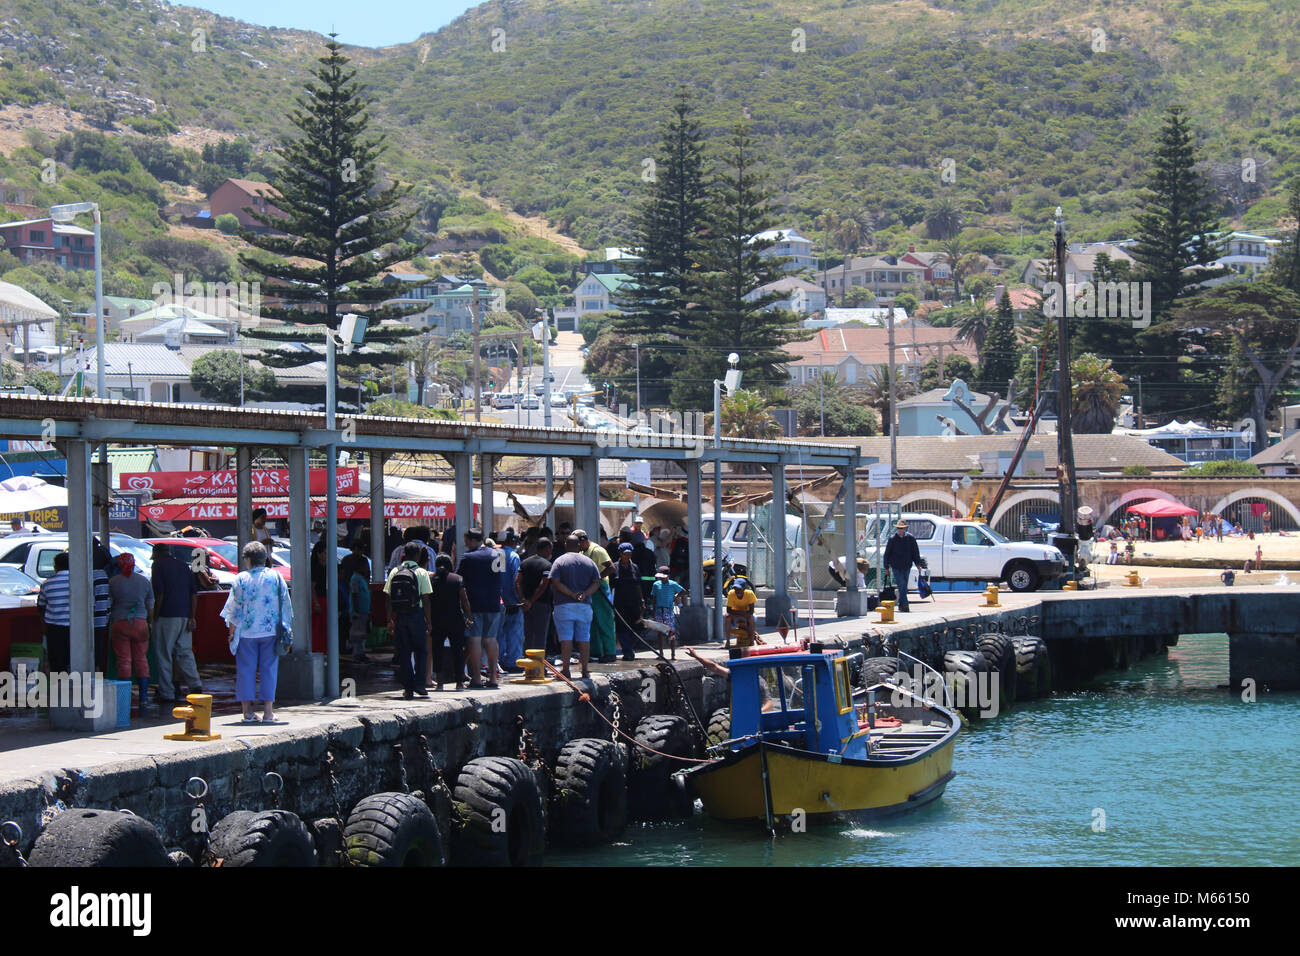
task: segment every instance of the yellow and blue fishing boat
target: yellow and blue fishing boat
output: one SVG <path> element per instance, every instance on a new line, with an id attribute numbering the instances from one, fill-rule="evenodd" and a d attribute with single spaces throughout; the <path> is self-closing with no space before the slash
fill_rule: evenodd
<path id="1" fill-rule="evenodd" d="M 889 683 L 855 689 L 851 680 L 854 660 L 841 650 L 821 650 L 813 644 L 808 652 L 760 653 L 731 660 L 731 738 L 713 748 L 718 758 L 685 772 L 689 783 L 709 814 L 723 820 L 759 820 L 773 830 L 778 819 L 829 822 L 877 817 L 912 810 L 939 798 L 951 778 L 955 739 L 962 723 L 955 710 Z"/>

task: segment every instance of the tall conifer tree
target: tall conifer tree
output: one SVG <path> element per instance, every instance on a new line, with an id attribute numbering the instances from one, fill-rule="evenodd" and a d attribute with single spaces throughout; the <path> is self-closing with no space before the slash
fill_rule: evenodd
<path id="1" fill-rule="evenodd" d="M 1008 291 L 1004 289 L 988 331 L 982 352 L 978 378 L 979 387 L 985 391 L 1000 391 L 1006 388 L 1011 378 L 1016 374 L 1020 359 L 1020 351 L 1014 323 L 1014 314 Z"/>

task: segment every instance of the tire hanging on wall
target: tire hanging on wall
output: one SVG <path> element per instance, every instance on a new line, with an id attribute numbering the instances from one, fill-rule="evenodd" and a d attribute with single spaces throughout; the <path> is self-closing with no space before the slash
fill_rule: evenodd
<path id="1" fill-rule="evenodd" d="M 27 858 L 30 866 L 61 867 L 170 867 L 173 863 L 155 827 L 145 820 L 133 814 L 110 810 L 70 809 L 60 814 L 48 823 L 36 839 Z"/>
<path id="2" fill-rule="evenodd" d="M 1041 638 L 1033 636 L 1015 637 L 1012 642 L 1017 662 L 1017 695 L 1023 699 L 1034 699 L 1049 696 L 1051 692 L 1051 668 L 1049 652 L 1045 641 Z"/>
<path id="3" fill-rule="evenodd" d="M 611 741 L 593 738 L 580 738 L 568 742 L 561 750 L 556 762 L 555 777 L 557 792 L 553 797 L 551 832 L 554 841 L 567 846 L 591 846 L 614 841 L 627 823 L 627 784 L 625 771 L 618 747 Z"/>
<path id="4" fill-rule="evenodd" d="M 731 713 L 730 708 L 718 708 L 710 715 L 707 728 L 707 743 L 711 745 L 719 744 L 730 739 Z"/>
<path id="5" fill-rule="evenodd" d="M 901 671 L 905 673 L 897 658 L 891 657 L 872 657 L 863 661 L 861 669 L 862 680 L 859 686 L 868 687 L 882 683 L 889 683 L 893 676 Z"/>
<path id="6" fill-rule="evenodd" d="M 976 638 L 976 647 L 988 660 L 993 670 L 999 674 L 999 694 L 1003 705 L 1008 707 L 1013 704 L 1017 698 L 1017 663 L 1015 651 L 1010 638 L 998 632 L 985 632 Z"/>
<path id="7" fill-rule="evenodd" d="M 370 867 L 433 867 L 445 865 L 446 856 L 433 813 L 424 802 L 410 794 L 399 792 L 384 792 L 361 799 L 349 815 L 343 834 L 343 851 L 345 864 Z"/>
<path id="8" fill-rule="evenodd" d="M 311 832 L 297 815 L 287 810 L 274 809 L 263 811 L 237 810 L 222 818 L 212 829 L 202 859 L 202 866 L 237 867 L 314 867 L 318 861 Z"/>
<path id="9" fill-rule="evenodd" d="M 688 723 L 684 718 L 674 715 L 657 715 L 644 718 L 637 725 L 635 738 L 644 748 L 637 748 L 636 766 L 629 778 L 629 815 L 632 819 L 646 821 L 665 820 L 690 816 L 694 809 L 693 797 L 671 778 L 674 772 L 685 768 L 687 764 L 670 758 L 694 756 L 694 744 Z"/>
<path id="10" fill-rule="evenodd" d="M 978 716 L 980 710 L 979 675 L 991 673 L 993 669 L 984 654 L 980 651 L 956 650 L 945 652 L 943 662 L 943 668 L 945 676 L 954 705 L 969 717 Z"/>
<path id="11" fill-rule="evenodd" d="M 452 831 L 452 860 L 457 865 L 480 866 L 520 866 L 541 864 L 545 846 L 545 814 L 540 790 L 532 770 L 521 760 L 504 757 L 481 757 L 468 762 L 457 775 L 454 799 L 461 825 Z"/>

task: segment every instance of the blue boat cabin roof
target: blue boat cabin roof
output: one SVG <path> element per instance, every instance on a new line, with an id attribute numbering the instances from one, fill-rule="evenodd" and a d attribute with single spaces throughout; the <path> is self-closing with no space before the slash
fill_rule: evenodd
<path id="1" fill-rule="evenodd" d="M 731 673 L 731 735 L 733 739 L 761 735 L 764 740 L 788 744 L 814 752 L 865 756 L 865 741 L 857 735 L 859 727 L 852 697 L 848 656 L 792 653 L 741 658 L 727 662 Z"/>

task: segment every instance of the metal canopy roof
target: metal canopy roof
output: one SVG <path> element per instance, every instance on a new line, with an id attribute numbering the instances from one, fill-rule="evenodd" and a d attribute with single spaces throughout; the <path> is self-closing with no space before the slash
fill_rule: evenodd
<path id="1" fill-rule="evenodd" d="M 47 419 L 53 419 L 55 438 L 126 443 L 321 447 L 332 444 L 363 449 L 446 454 L 464 453 L 477 454 L 748 462 L 761 464 L 794 463 L 832 467 L 858 467 L 865 462 L 858 447 L 817 442 L 724 438 L 716 450 L 709 436 L 634 435 L 573 428 L 546 428 L 485 423 L 436 421 L 379 416 L 338 416 L 339 430 L 326 432 L 324 413 L 48 396 L 0 396 L 0 436 L 23 438 L 45 437 Z"/>

